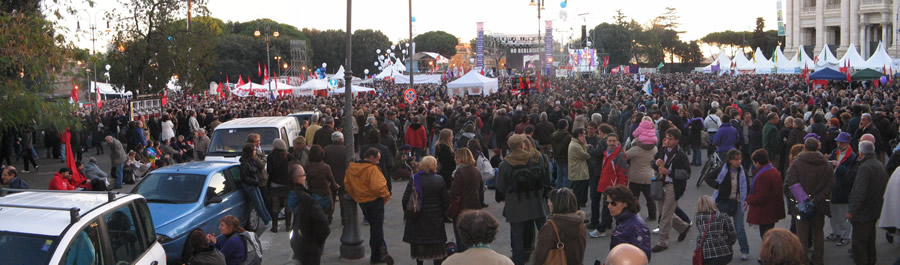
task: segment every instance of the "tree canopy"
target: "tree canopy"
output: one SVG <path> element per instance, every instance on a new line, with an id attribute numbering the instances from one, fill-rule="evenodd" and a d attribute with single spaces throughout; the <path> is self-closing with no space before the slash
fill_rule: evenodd
<path id="1" fill-rule="evenodd" d="M 416 45 L 416 52 L 435 52 L 447 58 L 450 58 L 456 55 L 456 46 L 458 43 L 458 37 L 443 31 L 430 31 L 416 36 L 412 39 Z"/>

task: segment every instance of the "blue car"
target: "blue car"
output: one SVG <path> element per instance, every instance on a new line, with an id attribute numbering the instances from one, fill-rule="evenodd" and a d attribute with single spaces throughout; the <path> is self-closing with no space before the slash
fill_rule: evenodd
<path id="1" fill-rule="evenodd" d="M 246 230 L 261 232 L 262 224 L 255 209 L 241 190 L 240 172 L 239 163 L 220 161 L 203 161 L 172 165 L 153 171 L 140 182 L 132 192 L 145 196 L 153 219 L 153 223 L 160 242 L 162 243 L 169 261 L 178 265 L 192 252 L 185 243 L 191 231 L 198 229 L 221 236 L 218 228 L 219 220 L 227 215 L 238 216 Z"/>

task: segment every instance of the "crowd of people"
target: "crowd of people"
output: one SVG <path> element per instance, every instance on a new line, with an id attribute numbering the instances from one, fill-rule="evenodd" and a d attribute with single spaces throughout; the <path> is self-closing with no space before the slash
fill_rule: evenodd
<path id="1" fill-rule="evenodd" d="M 696 248 L 704 264 L 726 264 L 739 255 L 743 261 L 754 255 L 747 239 L 747 224 L 760 226 L 759 260 L 764 264 L 823 264 L 824 241 L 850 246 L 856 264 L 875 264 L 876 229 L 885 228 L 890 242 L 900 226 L 900 206 L 896 199 L 900 177 L 892 177 L 900 162 L 900 112 L 898 86 L 877 88 L 866 82 L 835 82 L 824 88 L 810 89 L 800 77 L 788 75 L 713 75 L 693 73 L 646 74 L 653 84 L 648 92 L 636 76 L 616 74 L 582 79 L 553 78 L 549 88 L 525 92 L 502 80 L 500 92 L 489 96 L 449 97 L 443 85 L 416 85 L 418 99 L 409 103 L 400 96 L 403 86 L 378 81 L 377 93 L 356 96 L 351 120 L 345 120 L 342 97 L 251 98 L 182 96 L 170 98 L 162 111 L 131 117 L 126 99 L 105 101 L 103 108 L 82 108 L 77 114 L 84 126 L 62 130 L 31 125 L 3 132 L 0 162 L 11 166 L 10 156 L 35 158 L 34 136 L 43 134 L 48 158 L 77 158 L 92 147 L 97 155 L 109 151 L 113 166 L 109 174 L 118 188 L 127 174 L 139 175 L 165 165 L 203 159 L 210 133 L 221 123 L 242 117 L 283 116 L 300 111 L 317 111 L 290 146 L 278 138 L 267 155 L 259 149 L 259 137 L 249 137 L 240 161 L 245 192 L 252 195 L 255 207 L 274 233 L 278 231 L 277 215 L 284 207 L 286 231 L 304 230 L 294 257 L 304 264 L 318 264 L 335 208 L 346 213 L 341 201 L 348 197 L 359 204 L 370 230 L 371 263 L 394 263 L 384 239 L 385 204 L 392 198 L 392 182 L 408 180 L 402 196 L 405 224 L 403 240 L 419 264 L 431 259 L 436 264 L 463 264 L 474 259 L 496 261 L 482 264 L 538 264 L 583 263 L 587 238 L 612 236 L 608 265 L 623 257 L 640 257 L 650 262 L 652 254 L 668 250 L 673 229 L 680 243 L 695 225 L 698 232 Z M 503 216 L 509 227 L 512 257 L 506 258 L 489 249 L 499 224 L 486 211 L 485 189 L 495 189 L 495 202 L 504 204 Z M 714 193 L 700 197 L 692 218 L 677 205 L 694 177 L 713 188 Z M 88 183 L 71 180 L 72 169 L 63 169 L 57 186 L 90 188 Z M 355 161 L 346 161 L 344 128 L 349 127 L 354 139 Z M 453 222 L 452 241 L 443 229 L 444 222 Z M 790 215 L 789 232 L 775 226 Z M 831 222 L 831 233 L 825 237 L 825 218 Z M 23 159 L 26 173 L 34 159 Z M 645 212 L 641 214 L 640 196 L 645 196 Z M 656 221 L 658 228 L 652 230 L 646 223 Z M 740 254 L 731 250 L 738 242 Z M 659 234 L 654 243 L 649 234 Z"/>

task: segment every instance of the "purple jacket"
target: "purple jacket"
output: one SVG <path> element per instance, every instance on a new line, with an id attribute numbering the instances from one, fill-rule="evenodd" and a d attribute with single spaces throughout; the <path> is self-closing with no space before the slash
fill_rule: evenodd
<path id="1" fill-rule="evenodd" d="M 610 243 L 610 249 L 611 249 L 620 244 L 625 243 L 633 245 L 644 251 L 649 260 L 651 256 L 651 242 L 650 231 L 648 227 L 640 216 L 632 212 L 624 208 L 620 215 L 615 217 L 617 225 L 614 229 Z"/>
<path id="2" fill-rule="evenodd" d="M 730 122 L 723 122 L 723 123 L 713 138 L 713 142 L 717 147 L 716 152 L 725 152 L 731 149 L 735 149 L 737 145 L 741 144 L 742 140 L 738 131 Z"/>

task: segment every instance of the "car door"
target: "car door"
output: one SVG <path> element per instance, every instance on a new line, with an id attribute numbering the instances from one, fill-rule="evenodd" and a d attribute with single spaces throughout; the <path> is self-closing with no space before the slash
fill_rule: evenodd
<path id="1" fill-rule="evenodd" d="M 237 204 L 243 200 L 235 197 L 238 194 L 235 182 L 229 179 L 227 170 L 221 170 L 210 175 L 204 194 L 204 207 L 201 213 L 203 217 L 204 222 L 200 227 L 206 232 L 219 234 L 218 226 L 219 220 L 228 215 L 233 215 L 240 218 L 242 213 L 237 209 L 241 208 Z M 206 201 L 214 197 L 218 197 L 223 200 L 219 203 L 210 203 Z"/>
<path id="2" fill-rule="evenodd" d="M 248 202 L 249 199 L 244 192 L 240 191 L 241 192 L 235 192 L 229 195 L 229 198 L 232 200 L 230 204 L 234 207 L 232 216 L 233 215 L 241 219 L 242 223 L 248 220 L 243 220 L 247 215 L 252 204 Z M 240 168 L 237 164 L 227 169 L 226 171 L 228 175 L 228 180 L 231 181 L 238 191 L 242 189 L 239 186 L 241 182 L 241 177 Z"/>
<path id="3" fill-rule="evenodd" d="M 102 225 L 98 218 L 89 222 L 83 227 L 79 228 L 67 246 L 63 246 L 66 252 L 60 260 L 60 264 L 75 265 L 93 265 L 116 264 L 113 262 L 109 262 L 112 258 L 108 248 L 109 243 L 102 234 Z"/>
<path id="4" fill-rule="evenodd" d="M 158 251 L 157 245 L 155 240 L 151 241 L 150 239 L 154 239 L 155 235 L 151 236 L 146 234 L 153 230 L 146 229 L 147 225 L 152 226 L 152 222 L 145 224 L 148 220 L 140 214 L 133 203 L 128 203 L 112 211 L 106 213 L 102 215 L 108 240 L 110 253 L 112 257 L 112 264 L 154 265 L 164 263 L 164 259 L 159 259 L 155 253 L 148 251 L 152 248 Z"/>

